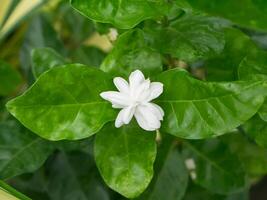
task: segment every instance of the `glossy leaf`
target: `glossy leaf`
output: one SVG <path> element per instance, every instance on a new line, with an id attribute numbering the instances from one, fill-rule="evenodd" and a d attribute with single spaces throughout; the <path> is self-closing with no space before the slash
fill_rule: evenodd
<path id="1" fill-rule="evenodd" d="M 105 23 L 110 23 L 117 27 L 117 28 L 126 29 L 132 28 L 145 19 L 158 18 L 164 14 L 168 12 L 170 4 L 163 0 L 152 1 L 150 0 L 144 0 L 140 1 L 132 0 L 128 1 L 124 0 L 117 1 L 101 0 L 70 0 L 72 6 L 84 15 L 89 18 L 95 21 Z"/>
<path id="2" fill-rule="evenodd" d="M 35 133 L 44 138 L 51 140 L 60 140 L 64 139 L 75 140 L 85 138 L 90 136 L 97 132 L 105 123 L 114 119 L 115 115 L 114 109 L 105 101 L 99 96 L 100 92 L 110 90 L 112 84 L 109 76 L 98 69 L 77 64 L 72 64 L 54 68 L 40 76 L 30 89 L 20 96 L 10 101 L 7 105 L 9 112 L 18 119 L 24 125 Z"/>
<path id="3" fill-rule="evenodd" d="M 219 83 L 205 82 L 192 78 L 185 72 L 178 69 L 175 69 L 164 72 L 156 79 L 164 84 L 164 93 L 155 101 L 162 107 L 165 112 L 165 116 L 162 125 L 161 130 L 176 136 L 189 139 L 198 139 L 212 137 L 220 135 L 230 131 L 238 126 L 253 116 L 258 111 L 264 100 L 264 95 L 266 95 L 266 86 L 263 81 L 253 82 L 239 82 Z"/>
<path id="4" fill-rule="evenodd" d="M 246 186 L 246 182 L 245 173 L 241 163 L 238 158 L 238 157 L 231 153 L 227 146 L 218 139 L 209 139 L 211 140 L 202 141 L 186 142 L 185 146 L 184 153 L 186 159 L 192 159 L 195 164 L 195 177 L 193 177 L 193 181 L 198 184 L 214 193 L 225 194 L 231 193 L 239 191 Z"/>
<path id="5" fill-rule="evenodd" d="M 49 143 L 41 138 L 35 136 L 31 133 L 22 127 L 14 121 L 9 121 L 5 122 L 1 122 L 0 125 L 0 171 L 0 178 L 5 179 L 24 173 L 33 171 L 39 168 L 45 161 L 53 149 L 53 146 Z"/>
<path id="6" fill-rule="evenodd" d="M 7 63 L 3 61 L 0 60 L 0 96 L 4 96 L 9 94 L 15 90 L 22 81 L 20 74 Z"/>
<path id="7" fill-rule="evenodd" d="M 114 190 L 128 198 L 133 198 L 139 196 L 146 188 L 152 179 L 153 173 L 153 165 L 156 155 L 155 135 L 152 133 L 148 133 L 140 128 L 135 124 L 126 125 L 120 128 L 115 128 L 113 123 L 109 123 L 97 134 L 94 148 L 96 163 L 101 175 L 106 183 Z"/>
<path id="8" fill-rule="evenodd" d="M 125 33 L 119 37 L 113 49 L 106 58 L 101 65 L 101 69 L 106 72 L 110 73 L 115 76 L 127 76 L 136 69 L 140 69 L 143 73 L 149 76 L 157 74 L 162 71 L 162 66 L 161 55 L 154 50 L 153 50 L 148 46 L 148 42 L 143 31 L 139 29 L 134 29 L 136 30 L 131 30 Z"/>
<path id="9" fill-rule="evenodd" d="M 46 71 L 56 66 L 58 66 L 66 64 L 66 60 L 59 54 L 57 52 L 50 48 L 37 48 L 32 51 L 31 56 L 32 69 L 33 73 L 36 78 Z"/>
<path id="10" fill-rule="evenodd" d="M 188 173 L 186 168 L 182 157 L 179 152 L 175 149 L 169 147 L 169 150 L 163 159 L 158 159 L 158 155 L 155 165 L 160 165 L 159 169 L 155 168 L 155 175 L 153 179 L 151 184 L 146 192 L 142 195 L 140 199 L 145 200 L 152 200 L 173 199 L 178 200 L 183 199 L 187 187 L 188 179 Z M 160 145 L 159 150 L 160 151 L 162 147 Z"/>
<path id="11" fill-rule="evenodd" d="M 170 23 L 168 26 L 164 27 L 153 24 L 153 26 L 146 28 L 145 31 L 150 39 L 153 47 L 163 54 L 169 54 L 173 57 L 188 62 L 193 62 L 200 59 L 205 59 L 212 56 L 219 54 L 223 50 L 225 42 L 222 28 L 225 22 L 220 19 L 212 17 L 205 16 L 203 15 L 187 14 Z"/>
<path id="12" fill-rule="evenodd" d="M 191 5 L 194 8 L 201 10 L 214 16 L 218 16 L 226 18 L 241 26 L 257 29 L 262 29 L 267 30 L 266 19 L 267 21 L 267 16 L 266 12 L 267 8 L 266 2 L 263 0 L 245 0 L 237 1 L 229 0 L 219 1 L 199 0 L 187 0 Z"/>

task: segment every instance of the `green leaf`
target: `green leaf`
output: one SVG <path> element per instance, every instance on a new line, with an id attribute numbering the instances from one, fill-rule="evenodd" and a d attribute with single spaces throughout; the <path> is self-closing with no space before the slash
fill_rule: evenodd
<path id="1" fill-rule="evenodd" d="M 67 45 L 68 48 L 72 48 L 79 47 L 81 43 L 87 39 L 95 30 L 94 23 L 81 15 L 72 8 L 68 1 L 69 0 L 64 0 L 59 3 L 59 5 L 55 11 L 50 14 L 54 14 L 53 19 L 57 25 L 58 29 L 57 30 L 60 35 L 62 39 Z"/>
<path id="2" fill-rule="evenodd" d="M 87 154 L 75 152 L 73 153 L 66 154 L 62 153 L 58 154 L 53 163 L 52 162 L 48 169 L 49 174 L 47 186 L 47 191 L 51 199 L 58 200 L 56 199 L 72 200 L 77 199 L 82 200 L 86 200 L 90 199 L 95 200 L 110 200 L 106 190 L 101 181 L 100 176 L 98 172 L 94 162 L 93 157 Z M 57 185 L 59 187 L 54 187 Z"/>
<path id="3" fill-rule="evenodd" d="M 266 80 L 267 78 L 267 52 L 258 50 L 257 53 L 246 56 L 239 65 L 238 72 L 239 78 L 242 80 Z"/>
<path id="4" fill-rule="evenodd" d="M 177 149 L 171 148 L 169 146 L 169 150 L 163 159 L 158 159 L 158 155 L 155 165 L 161 165 L 160 169 L 155 168 L 155 175 L 152 180 L 152 182 L 147 191 L 142 195 L 140 199 L 145 200 L 157 200 L 168 199 L 172 200 L 173 199 L 178 200 L 183 199 L 187 187 L 188 179 L 188 173 L 184 163 L 184 161 Z M 160 145 L 159 150 L 162 148 Z"/>
<path id="5" fill-rule="evenodd" d="M 44 163 L 46 159 L 52 151 L 53 149 L 52 145 L 46 141 L 40 138 L 35 136 L 31 133 L 25 129 L 20 126 L 19 124 L 14 121 L 8 121 L 6 122 L 1 122 L 0 125 L 0 178 L 5 179 L 24 173 L 33 171 L 37 169 Z"/>
<path id="6" fill-rule="evenodd" d="M 1 60 L 0 61 L 0 96 L 5 96 L 15 91 L 15 90 L 22 81 L 20 74 L 7 63 Z"/>
<path id="7" fill-rule="evenodd" d="M 108 189 L 103 183 L 94 162 L 93 156 L 77 151 L 74 152 L 68 153 L 59 152 L 52 156 L 51 157 L 42 168 L 32 174 L 24 175 L 10 179 L 9 182 L 16 188 L 26 194 L 33 199 L 44 200 L 77 200 L 75 199 L 84 200 L 111 200 Z"/>
<path id="8" fill-rule="evenodd" d="M 59 39 L 56 32 L 55 31 L 52 26 L 52 24 L 46 17 L 42 15 L 38 15 L 30 23 L 25 35 L 25 38 L 22 45 L 20 52 L 20 60 L 21 66 L 24 72 L 27 76 L 28 78 L 32 78 L 33 79 L 32 75 L 31 64 L 31 51 L 36 48 L 47 47 L 53 48 L 56 51 L 63 55 L 64 55 L 65 51 L 63 45 L 63 44 Z"/>
<path id="9" fill-rule="evenodd" d="M 99 49 L 95 47 L 81 46 L 81 47 L 77 49 L 73 52 L 74 51 L 71 51 L 70 58 L 76 63 L 81 63 L 86 65 L 91 66 L 99 67 L 106 56 L 104 52 Z"/>
<path id="10" fill-rule="evenodd" d="M 4 182 L 0 180 L 0 197 L 5 199 L 6 200 L 19 200 L 17 199 L 24 200 L 31 200 L 31 199 L 27 197 L 23 194 L 17 191 L 13 188 Z"/>
<path id="11" fill-rule="evenodd" d="M 200 59 L 205 59 L 212 56 L 219 54 L 223 50 L 225 42 L 222 28 L 225 22 L 220 19 L 214 17 L 210 17 L 202 15 L 190 14 L 186 14 L 176 20 L 172 22 L 166 27 L 164 27 L 154 24 L 150 27 L 145 28 L 145 31 L 148 36 L 152 38 L 151 41 L 153 47 L 163 54 L 169 54 L 173 57 L 188 62 L 193 62 Z"/>
<path id="12" fill-rule="evenodd" d="M 263 51 L 257 51 L 257 53 L 249 55 L 243 59 L 239 66 L 238 71 L 239 78 L 243 80 L 256 80 L 254 81 L 261 80 L 267 80 L 267 52 Z M 265 100 L 265 101 L 259 112 L 260 117 L 264 120 L 267 121 L 267 100 Z"/>
<path id="13" fill-rule="evenodd" d="M 245 123 L 243 127 L 244 127 L 245 133 L 255 140 L 256 143 L 262 147 L 263 147 L 267 148 L 267 122 L 262 120 L 259 116 L 255 115 L 257 116 L 255 116 Z"/>
<path id="14" fill-rule="evenodd" d="M 266 25 L 267 17 L 267 11 L 266 13 L 267 7 L 265 0 L 245 0 L 237 1 L 229 0 L 219 1 L 199 0 L 187 0 L 191 5 L 194 8 L 198 9 L 207 13 L 211 15 L 223 17 L 228 19 L 241 26 L 244 26 L 250 28 L 267 30 L 267 23 Z"/>
<path id="15" fill-rule="evenodd" d="M 240 161 L 244 167 L 244 169 L 251 179 L 256 179 L 261 177 L 262 176 L 267 174 L 267 150 L 264 149 L 256 145 L 253 141 L 249 140 L 246 136 L 239 133 L 236 133 L 232 134 L 228 134 L 221 138 L 224 143 L 229 146 L 232 152 L 238 156 Z M 254 121 L 255 127 L 259 126 L 260 123 L 255 123 L 257 121 Z M 244 123 L 247 124 L 248 122 Z"/>
<path id="16" fill-rule="evenodd" d="M 186 159 L 191 159 L 195 164 L 195 169 L 192 169 L 195 175 L 194 177 L 192 176 L 193 181 L 198 184 L 212 192 L 222 194 L 227 194 L 237 192 L 244 188 L 246 186 L 246 182 L 245 173 L 241 163 L 236 155 L 232 154 L 227 145 L 226 145 L 218 139 L 209 139 L 211 140 L 186 142 L 183 151 Z"/>
<path id="17" fill-rule="evenodd" d="M 147 43 L 148 43 L 147 39 L 143 31 L 139 29 L 135 29 L 126 32 L 119 37 L 113 49 L 102 63 L 101 68 L 104 71 L 110 73 L 114 76 L 127 76 L 136 69 L 140 69 L 145 75 L 149 76 L 157 74 L 162 71 L 162 66 L 161 55 L 154 50 L 149 47 Z"/>
<path id="18" fill-rule="evenodd" d="M 164 0 L 155 0 L 157 1 L 145 0 L 140 1 L 132 0 L 128 1 L 124 0 L 117 1 L 103 0 L 70 0 L 71 5 L 76 9 L 82 14 L 87 17 L 97 22 L 108 23 L 112 24 L 118 28 L 123 29 L 128 29 L 132 28 L 142 21 L 148 19 L 156 18 L 156 19 L 160 17 L 169 11 L 169 7 L 171 4 Z"/>
<path id="19" fill-rule="evenodd" d="M 96 136 L 95 144 L 94 148 L 96 163 L 101 175 L 107 184 L 114 190 L 128 198 L 133 198 L 139 196 L 146 188 L 152 179 L 153 173 L 153 165 L 156 155 L 156 150 L 155 135 L 147 132 L 141 129 L 135 124 L 131 123 L 130 125 L 124 126 L 118 129 L 114 127 L 113 123 L 108 123 Z"/>
<path id="20" fill-rule="evenodd" d="M 164 84 L 164 93 L 155 101 L 163 108 L 165 115 L 162 125 L 161 130 L 176 136 L 189 139 L 199 139 L 217 136 L 228 132 L 237 127 L 250 118 L 258 111 L 264 100 L 264 95 L 266 95 L 266 85 L 263 81 L 253 82 L 233 82 L 219 83 L 205 82 L 192 78 L 186 72 L 175 69 L 164 72 L 156 79 Z"/>
<path id="21" fill-rule="evenodd" d="M 231 81 L 239 79 L 237 73 L 239 64 L 246 56 L 251 55 L 256 55 L 258 51 L 256 46 L 251 39 L 251 38 L 246 35 L 240 31 L 236 29 L 232 28 L 227 28 L 225 31 L 225 42 L 226 40 L 225 46 L 223 52 L 219 55 L 208 60 L 204 62 L 204 67 L 206 71 L 206 79 L 210 81 Z"/>
<path id="22" fill-rule="evenodd" d="M 8 102 L 7 107 L 10 113 L 18 119 L 25 126 L 41 137 L 51 140 L 60 140 L 64 139 L 75 140 L 85 138 L 90 136 L 97 132 L 105 123 L 114 119 L 116 113 L 107 102 L 102 99 L 99 94 L 104 91 L 112 90 L 111 85 L 112 85 L 111 78 L 103 72 L 97 69 L 78 64 L 72 64 L 54 68 L 40 76 L 30 89 L 20 96 Z"/>
<path id="23" fill-rule="evenodd" d="M 58 66 L 66 64 L 66 60 L 59 54 L 57 52 L 50 48 L 37 48 L 32 51 L 31 56 L 32 69 L 33 73 L 36 78 L 46 71 L 56 66 Z"/>

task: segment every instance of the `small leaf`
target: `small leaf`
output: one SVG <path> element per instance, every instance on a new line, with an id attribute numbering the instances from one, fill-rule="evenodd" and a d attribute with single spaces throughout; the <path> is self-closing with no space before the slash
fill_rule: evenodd
<path id="1" fill-rule="evenodd" d="M 147 19 L 158 18 L 169 11 L 169 7 L 171 4 L 164 0 L 155 0 L 157 1 L 145 0 L 140 1 L 132 0 L 122 0 L 118 1 L 100 0 L 70 0 L 71 5 L 80 12 L 87 17 L 97 22 L 108 23 L 112 24 L 118 28 L 123 29 L 128 29 L 132 28 L 142 21 Z"/>
<path id="2" fill-rule="evenodd" d="M 32 77 L 31 62 L 31 51 L 36 48 L 47 47 L 53 48 L 56 51 L 63 55 L 64 55 L 65 47 L 64 49 L 63 44 L 59 39 L 55 30 L 54 30 L 52 25 L 48 19 L 42 15 L 37 15 L 39 16 L 34 17 L 29 26 L 25 34 L 25 38 L 23 42 L 22 46 L 20 50 L 20 61 L 22 69 L 27 76 L 28 80 L 30 78 L 35 79 Z"/>
<path id="3" fill-rule="evenodd" d="M 136 69 L 140 69 L 145 75 L 149 76 L 157 74 L 162 71 L 162 66 L 161 55 L 152 49 L 148 46 L 148 42 L 143 31 L 139 29 L 135 29 L 127 32 L 120 36 L 115 45 L 113 49 L 102 63 L 101 68 L 104 71 L 110 73 L 114 76 L 127 76 Z"/>
<path id="4" fill-rule="evenodd" d="M 30 89 L 20 96 L 8 102 L 7 107 L 10 113 L 18 119 L 23 124 L 35 133 L 44 138 L 51 140 L 60 140 L 64 139 L 75 140 L 85 138 L 90 136 L 97 132 L 105 123 L 114 119 L 116 113 L 107 102 L 102 99 L 99 94 L 104 91 L 112 90 L 110 77 L 98 69 L 78 64 L 72 64 L 54 68 L 40 76 Z"/>
<path id="5" fill-rule="evenodd" d="M 120 128 L 115 128 L 113 123 L 109 123 L 96 135 L 95 146 L 94 145 L 96 164 L 101 174 L 106 183 L 114 190 L 128 198 L 133 198 L 139 196 L 146 188 L 152 179 L 153 173 L 153 165 L 156 155 L 156 150 L 155 135 L 147 132 L 141 129 L 135 124 L 126 125 Z"/>
<path id="6" fill-rule="evenodd" d="M 24 173 L 33 171 L 37 169 L 44 163 L 46 159 L 53 150 L 53 146 L 49 143 L 41 138 L 35 136 L 31 133 L 19 125 L 14 121 L 9 121 L 5 122 L 1 122 L 0 125 L 0 178 L 5 179 Z"/>
<path id="7" fill-rule="evenodd" d="M 163 54 L 169 54 L 173 57 L 188 62 L 193 62 L 200 59 L 205 59 L 212 56 L 219 54 L 223 50 L 225 42 L 224 39 L 224 34 L 222 28 L 224 22 L 220 19 L 212 17 L 201 15 L 185 14 L 185 15 L 172 22 L 166 27 L 164 27 L 154 24 L 148 27 L 144 30 L 150 39 L 151 45 L 156 49 Z"/>
<path id="8" fill-rule="evenodd" d="M 22 79 L 19 73 L 8 64 L 3 61 L 0 60 L 0 96 L 4 96 L 8 95 L 15 90 L 22 81 Z"/>
<path id="9" fill-rule="evenodd" d="M 256 113 L 262 104 L 267 91 L 266 85 L 262 81 L 254 82 L 242 82 L 216 83 L 200 81 L 191 77 L 186 72 L 175 69 L 164 72 L 156 79 L 164 84 L 164 93 L 155 101 L 165 110 L 165 116 L 162 125 L 161 130 L 179 137 L 190 139 L 199 139 L 217 136 L 228 132 L 237 127 L 250 118 Z"/>
<path id="10" fill-rule="evenodd" d="M 239 133 L 236 133 L 232 134 L 228 134 L 221 138 L 221 139 L 226 145 L 230 147 L 231 151 L 238 156 L 240 161 L 246 172 L 252 180 L 255 179 L 259 178 L 264 175 L 267 174 L 267 150 L 256 145 L 253 141 L 247 139 L 249 138 L 244 134 Z M 253 131 L 257 131 L 256 127 L 258 127 L 260 123 L 256 123 L 257 121 L 253 121 L 249 120 L 249 121 L 244 124 L 247 124 L 248 122 L 252 123 L 254 122 L 254 127 Z M 258 132 L 261 133 L 263 132 Z"/>
<path id="11" fill-rule="evenodd" d="M 256 115 L 244 124 L 244 126 L 243 126 L 246 133 L 248 135 L 255 140 L 256 143 L 262 147 L 263 147 L 267 148 L 267 122 L 262 120 L 259 116 Z"/>
<path id="12" fill-rule="evenodd" d="M 90 200 L 88 199 L 97 200 L 109 200 L 109 197 L 105 187 L 102 183 L 101 178 L 98 172 L 93 159 L 90 155 L 83 153 L 74 152 L 69 154 L 59 153 L 47 169 L 49 176 L 47 179 L 47 191 L 51 199 L 67 199 L 72 200 L 76 199 L 83 200 Z"/>
<path id="13" fill-rule="evenodd" d="M 193 181 L 198 184 L 212 192 L 222 194 L 227 194 L 240 191 L 242 189 L 246 186 L 246 182 L 245 173 L 241 163 L 238 158 L 238 157 L 231 153 L 231 152 L 226 145 L 218 139 L 212 139 L 204 141 L 198 141 L 186 142 L 185 145 L 184 152 L 185 158 L 193 160 L 195 164 L 195 168 L 194 172 L 196 177 L 193 177 Z"/>
<path id="14" fill-rule="evenodd" d="M 31 60 L 33 73 L 36 78 L 46 71 L 56 66 L 60 66 L 61 65 L 66 64 L 66 62 L 64 58 L 59 54 L 57 52 L 50 48 L 36 48 L 38 49 L 34 49 L 31 54 Z"/>
<path id="15" fill-rule="evenodd" d="M 91 66 L 99 67 L 106 56 L 104 52 L 99 49 L 95 47 L 81 46 L 81 47 L 75 50 L 74 53 L 72 50 L 70 57 L 75 63 L 81 63 L 86 65 Z"/>
<path id="16" fill-rule="evenodd" d="M 251 39 L 250 37 L 249 37 L 239 30 L 232 28 L 226 28 L 225 31 L 225 41 L 226 41 L 224 49 L 222 53 L 214 57 L 209 59 L 204 62 L 204 67 L 206 71 L 206 80 L 211 81 L 231 81 L 238 80 L 238 75 L 237 73 L 239 64 L 246 56 L 251 55 L 257 55 L 258 49 Z"/>
<path id="17" fill-rule="evenodd" d="M 267 53 L 264 51 L 259 51 L 258 49 L 257 53 L 249 55 L 243 59 L 239 66 L 238 71 L 239 78 L 243 80 L 256 80 L 254 81 L 261 80 L 267 80 Z M 267 121 L 267 100 L 265 100 L 265 101 L 259 112 L 260 117 L 264 120 Z"/>

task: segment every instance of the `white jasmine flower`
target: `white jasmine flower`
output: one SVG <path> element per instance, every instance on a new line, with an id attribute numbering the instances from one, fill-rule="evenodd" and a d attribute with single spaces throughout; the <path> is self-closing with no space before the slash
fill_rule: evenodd
<path id="1" fill-rule="evenodd" d="M 115 124 L 117 128 L 122 126 L 124 124 L 129 124 L 134 115 L 136 119 L 139 126 L 145 130 L 149 131 L 153 131 L 159 129 L 161 125 L 161 120 L 163 120 L 164 112 L 161 107 L 155 104 L 150 102 L 151 101 L 159 96 L 163 91 L 163 84 L 159 82 L 150 82 L 150 80 L 145 78 L 142 72 L 137 70 L 130 74 L 129 79 L 129 83 L 124 79 L 120 77 L 116 77 L 112 80 L 119 91 L 110 91 L 102 92 L 100 95 L 102 98 L 111 102 L 113 108 L 121 109 L 116 119 Z"/>

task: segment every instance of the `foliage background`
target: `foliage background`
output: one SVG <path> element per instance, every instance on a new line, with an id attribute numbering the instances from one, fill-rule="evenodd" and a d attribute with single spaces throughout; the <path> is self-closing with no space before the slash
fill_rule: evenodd
<path id="1" fill-rule="evenodd" d="M 127 75 L 128 70 L 144 66 L 145 73 L 151 75 L 158 73 L 160 69 L 177 68 L 185 69 L 198 79 L 217 82 L 234 81 L 239 79 L 246 80 L 265 80 L 267 70 L 267 22 L 267 3 L 259 0 L 243 0 L 242 3 L 233 0 L 221 1 L 200 1 L 194 0 L 178 1 L 177 7 L 172 7 L 173 11 L 164 7 L 145 13 L 157 19 L 152 20 L 145 16 L 143 21 L 113 21 L 111 15 L 104 19 L 98 16 L 89 16 L 90 20 L 73 9 L 67 0 L 44 1 L 40 0 L 32 1 L 2 0 L 0 7 L 0 154 L 0 178 L 21 192 L 33 199 L 56 199 L 102 199 L 126 199 L 124 197 L 110 189 L 104 182 L 96 166 L 93 150 L 94 136 L 83 140 L 54 142 L 43 139 L 29 131 L 7 112 L 5 105 L 9 100 L 21 94 L 34 83 L 36 78 L 49 68 L 68 63 L 80 63 L 90 66 L 100 67 L 113 75 Z M 185 199 L 219 199 L 226 200 L 265 199 L 266 193 L 261 187 L 265 182 L 256 185 L 267 173 L 266 107 L 262 107 L 258 114 L 226 135 L 213 139 L 188 141 L 163 134 L 158 146 L 154 177 L 149 187 L 138 199 Z M 194 158 L 197 162 L 197 169 L 188 169 L 185 164 L 186 158 Z M 114 31 L 116 27 L 121 38 L 114 42 Z M 194 179 L 195 170 L 199 176 L 197 180 Z M 122 66 L 122 70 L 115 69 L 117 65 Z M 193 9 L 193 15 L 186 15 Z M 158 17 L 162 11 L 164 17 Z M 21 194 L 11 191 L 16 196 Z M 135 26 L 137 28 L 127 31 Z"/>

